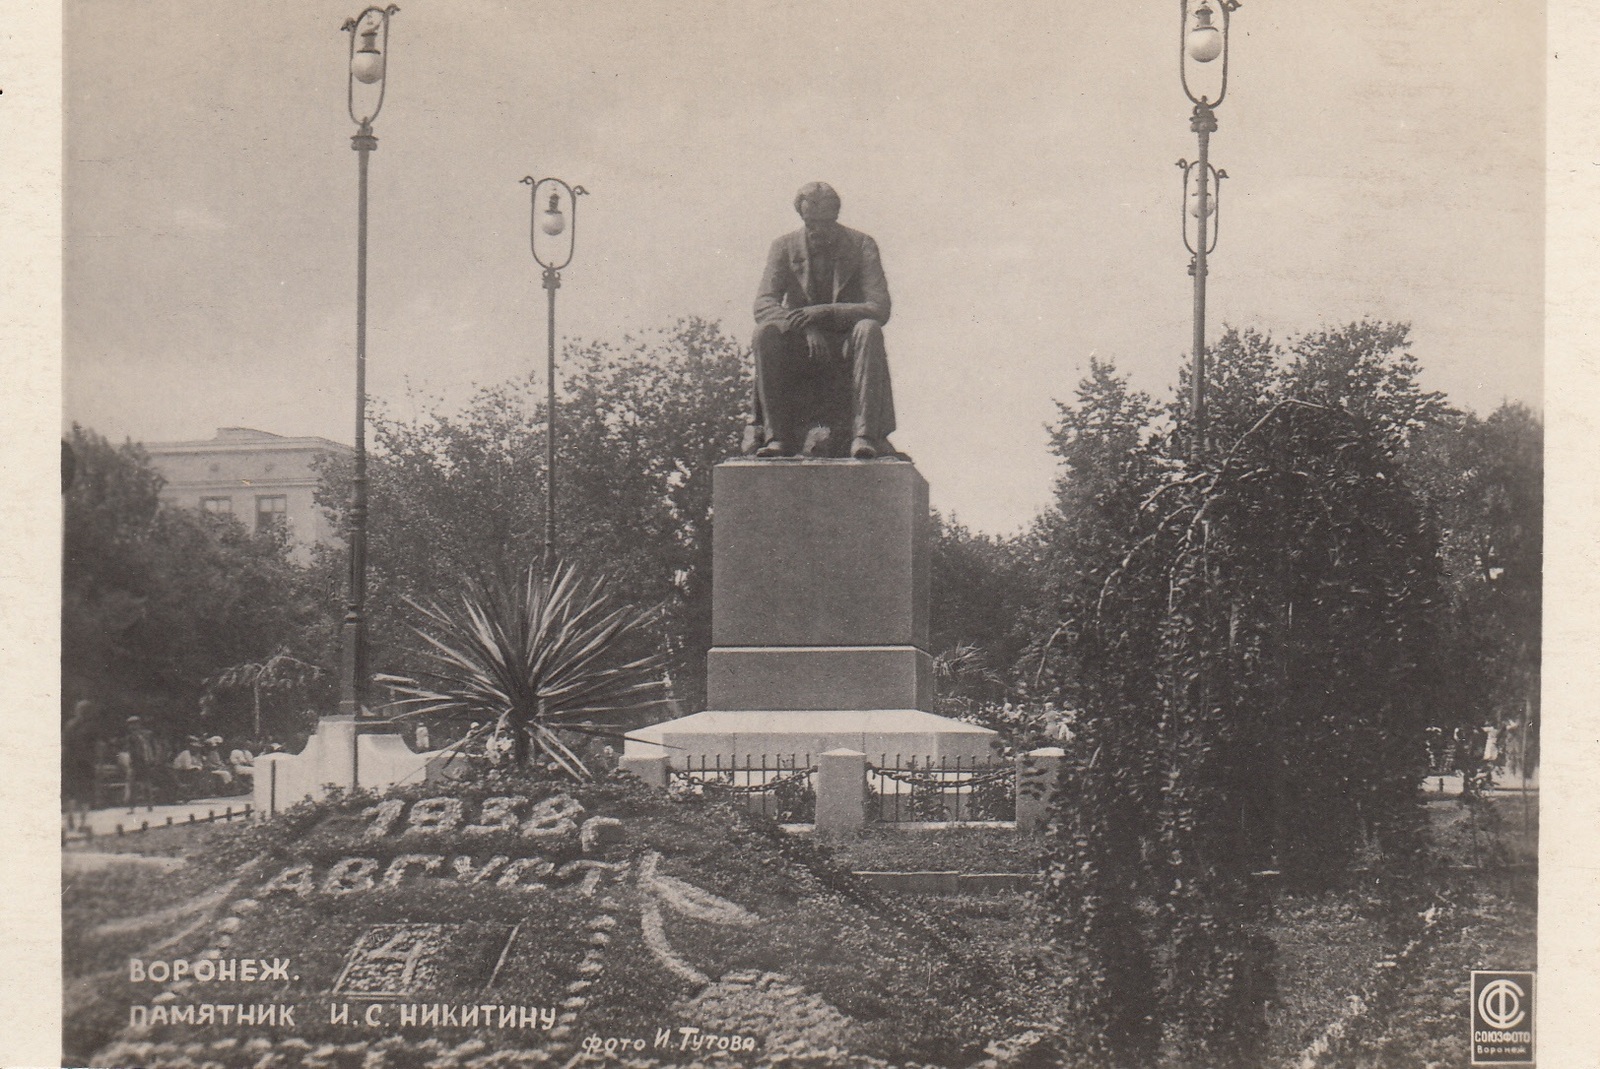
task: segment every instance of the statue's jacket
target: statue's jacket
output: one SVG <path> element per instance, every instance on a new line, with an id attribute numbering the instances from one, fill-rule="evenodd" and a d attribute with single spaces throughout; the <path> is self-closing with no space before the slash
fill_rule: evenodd
<path id="1" fill-rule="evenodd" d="M 890 317 L 891 300 L 877 245 L 871 235 L 840 225 L 834 251 L 833 304 L 846 306 L 852 320 L 868 318 L 885 325 Z M 755 304 L 755 318 L 759 325 L 783 320 L 790 310 L 812 304 L 808 299 L 811 266 L 808 255 L 804 228 L 778 237 L 771 246 Z"/>

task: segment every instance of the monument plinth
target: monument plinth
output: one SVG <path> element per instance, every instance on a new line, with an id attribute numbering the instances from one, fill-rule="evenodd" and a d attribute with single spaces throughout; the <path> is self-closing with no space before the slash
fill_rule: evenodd
<path id="1" fill-rule="evenodd" d="M 843 746 L 865 753 L 940 758 L 987 758 L 994 732 L 933 714 L 932 662 L 927 647 L 931 529 L 926 482 L 908 460 L 742 459 L 724 462 L 715 469 L 713 491 L 713 646 L 708 656 L 707 711 L 638 730 L 625 751 L 632 757 L 666 753 L 674 764 L 759 755 L 818 754 Z"/>

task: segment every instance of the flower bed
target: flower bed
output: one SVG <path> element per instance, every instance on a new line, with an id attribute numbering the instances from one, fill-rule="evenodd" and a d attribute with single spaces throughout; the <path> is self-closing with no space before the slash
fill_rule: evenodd
<path id="1" fill-rule="evenodd" d="M 476 1040 L 473 1057 L 532 1050 L 572 1056 L 593 1036 L 656 1042 L 659 1029 L 762 1027 L 766 1035 L 714 1033 L 767 1057 L 769 1041 L 838 1042 L 854 1056 L 965 1065 L 1002 1031 L 1018 1000 L 982 947 L 967 944 L 959 930 L 873 892 L 806 843 L 728 806 L 703 801 L 671 803 L 625 780 L 578 788 L 520 776 L 400 792 L 384 799 L 353 797 L 297 809 L 263 826 L 220 833 L 200 845 L 166 891 L 146 873 L 107 875 L 99 892 L 82 889 L 68 945 L 89 994 L 68 1017 L 69 1058 L 103 1047 L 98 1063 L 143 1042 L 143 1064 L 178 1064 L 185 1058 L 251 1066 L 299 1041 L 332 1065 L 348 1045 L 398 1033 L 410 1051 L 432 1036 L 448 1049 Z M 197 1006 L 250 1005 L 248 1026 L 200 1025 Z M 266 977 L 221 972 L 228 962 L 260 959 Z M 141 915 L 119 939 L 106 934 L 106 919 Z M 219 1036 L 239 1041 L 220 1054 L 210 1048 Z M 205 1051 L 163 1058 L 198 1042 Z"/>

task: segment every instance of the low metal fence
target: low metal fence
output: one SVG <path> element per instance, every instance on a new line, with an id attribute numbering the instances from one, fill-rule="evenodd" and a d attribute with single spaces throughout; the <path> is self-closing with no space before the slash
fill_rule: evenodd
<path id="1" fill-rule="evenodd" d="M 751 811 L 780 823 L 814 824 L 816 806 L 815 783 L 816 767 L 810 754 L 760 755 L 746 754 L 744 759 L 701 756 L 669 769 L 669 792 L 698 794 L 713 798 L 741 801 Z"/>
<path id="2" fill-rule="evenodd" d="M 882 823 L 1011 821 L 1016 819 L 1016 767 L 1011 760 L 992 758 L 935 758 L 882 754 L 877 762 L 867 762 L 868 819 Z"/>
<path id="3" fill-rule="evenodd" d="M 166 814 L 156 817 L 151 806 L 144 807 L 147 813 L 139 814 L 136 808 L 130 810 L 125 820 L 112 821 L 109 829 L 96 830 L 92 818 L 84 816 L 75 824 L 69 817 L 62 830 L 63 844 L 71 837 L 80 837 L 85 840 L 92 840 L 97 837 L 121 837 L 165 828 L 182 827 L 221 822 L 228 823 L 249 818 L 254 811 L 251 803 L 245 802 L 238 806 L 226 805 L 220 809 L 208 808 L 203 818 L 196 809 L 180 815 Z"/>

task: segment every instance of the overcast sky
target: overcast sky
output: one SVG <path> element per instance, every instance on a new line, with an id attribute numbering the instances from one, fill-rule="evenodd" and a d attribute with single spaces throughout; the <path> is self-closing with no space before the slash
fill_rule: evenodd
<path id="1" fill-rule="evenodd" d="M 1097 355 L 1164 396 L 1189 353 L 1191 299 L 1175 160 L 1196 154 L 1177 70 L 1179 12 L 1171 0 L 1092 4 L 1044 0 L 863 4 L 856 2 L 511 3 L 408 0 L 393 21 L 388 91 L 372 163 L 369 389 L 402 416 L 415 411 L 408 390 L 458 406 L 475 388 L 543 367 L 543 303 L 528 245 L 528 173 L 584 184 L 577 252 L 558 299 L 561 336 L 614 339 L 691 314 L 720 320 L 742 340 L 768 242 L 798 224 L 790 200 L 802 182 L 826 179 L 843 195 L 842 221 L 878 238 L 895 303 L 887 335 L 900 429 L 894 438 L 930 481 L 933 504 L 983 531 L 1014 531 L 1047 503 L 1053 467 L 1043 428 Z M 245 5 L 185 0 L 71 0 L 67 6 L 65 414 L 115 439 L 190 440 L 234 424 L 349 441 L 352 435 L 356 157 L 345 107 L 346 9 L 304 0 Z M 1233 65 L 1212 161 L 1229 172 L 1210 284 L 1210 338 L 1226 323 L 1290 334 L 1367 316 L 1411 321 L 1427 385 L 1482 413 L 1508 399 L 1541 404 L 1543 15 L 1538 0 L 1358 0 L 1332 5 L 1250 1 L 1234 15 Z"/>

